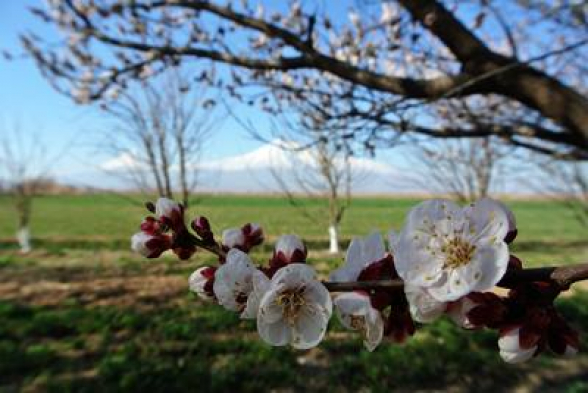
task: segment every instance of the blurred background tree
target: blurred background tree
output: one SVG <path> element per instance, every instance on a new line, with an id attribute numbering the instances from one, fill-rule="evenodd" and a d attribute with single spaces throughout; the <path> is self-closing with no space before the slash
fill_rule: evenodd
<path id="1" fill-rule="evenodd" d="M 171 68 L 156 79 L 144 79 L 132 90 L 110 91 L 113 100 L 101 106 L 115 119 L 115 126 L 107 131 L 104 139 L 100 146 L 125 164 L 122 171 L 120 167 L 111 172 L 128 180 L 139 190 L 147 193 L 155 191 L 157 195 L 169 198 L 178 197 L 185 207 L 189 207 L 191 195 L 196 191 L 198 183 L 200 157 L 207 139 L 221 120 L 219 112 L 215 111 L 216 101 L 213 94 L 202 84 L 192 83 L 179 69 Z M 174 189 L 178 191 L 178 195 L 174 195 Z"/>

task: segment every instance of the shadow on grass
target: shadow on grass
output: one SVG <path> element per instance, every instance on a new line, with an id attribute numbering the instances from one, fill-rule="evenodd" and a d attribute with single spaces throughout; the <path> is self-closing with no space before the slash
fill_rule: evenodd
<path id="1" fill-rule="evenodd" d="M 404 346 L 383 343 L 373 354 L 365 351 L 356 337 L 341 334 L 339 325 L 333 320 L 332 334 L 316 349 L 305 351 L 268 347 L 256 337 L 254 323 L 240 320 L 238 316 L 213 305 L 204 305 L 143 311 L 110 307 L 83 307 L 74 305 L 54 307 L 36 307 L 20 304 L 0 302 L 0 390 L 35 389 L 45 391 L 132 391 L 144 390 L 150 392 L 199 391 L 226 391 L 253 392 L 273 390 L 310 391 L 342 391 L 437 390 L 452 387 L 465 390 L 488 391 L 504 391 L 519 385 L 530 373 L 541 374 L 545 369 L 553 373 L 553 359 L 545 355 L 524 366 L 509 366 L 500 361 L 496 348 L 496 334 L 490 331 L 464 332 L 445 320 L 426 326 Z M 561 312 L 582 332 L 588 331 L 588 293 L 580 293 L 559 302 Z M 547 388 L 558 390 L 579 391 L 585 387 L 586 368 L 575 374 L 554 374 L 547 384 L 538 384 L 537 391 Z"/>

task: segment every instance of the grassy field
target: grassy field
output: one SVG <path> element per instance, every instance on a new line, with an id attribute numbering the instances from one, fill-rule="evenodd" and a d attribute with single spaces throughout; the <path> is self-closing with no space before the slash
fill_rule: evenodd
<path id="1" fill-rule="evenodd" d="M 211 256 L 199 254 L 190 262 L 178 262 L 168 257 L 152 262 L 129 252 L 129 238 L 146 212 L 139 203 L 134 204 L 118 196 L 95 195 L 89 196 L 46 196 L 35 201 L 32 227 L 36 248 L 30 255 L 19 256 L 13 237 L 15 218 L 7 199 L 0 198 L 0 391 L 199 391 L 285 391 L 375 391 L 406 390 L 499 391 L 503 390 L 588 392 L 588 356 L 584 354 L 570 360 L 545 356 L 518 367 L 504 365 L 497 354 L 495 332 L 462 332 L 445 319 L 421 329 L 406 346 L 383 343 L 373 354 L 363 350 L 358 338 L 340 329 L 334 317 L 328 338 L 317 348 L 305 351 L 269 347 L 258 339 L 254 324 L 216 306 L 206 305 L 187 292 L 187 277 L 194 268 L 211 261 Z M 268 235 L 268 243 L 253 255 L 260 263 L 268 259 L 272 241 L 282 233 L 296 233 L 305 238 L 311 250 L 310 260 L 323 276 L 342 256 L 331 257 L 324 252 L 327 242 L 323 225 L 307 220 L 280 198 L 249 196 L 207 196 L 190 212 L 209 217 L 216 230 L 253 221 L 261 223 Z M 530 266 L 588 261 L 588 235 L 566 210 L 554 202 L 535 201 L 509 203 L 519 221 L 519 237 L 512 250 Z M 356 199 L 341 225 L 344 246 L 352 236 L 363 236 L 375 229 L 383 231 L 401 226 L 404 215 L 417 200 L 373 198 Z M 588 293 L 576 290 L 560 301 L 561 310 L 582 333 L 588 332 Z M 308 206 L 318 218 L 319 203 Z"/>

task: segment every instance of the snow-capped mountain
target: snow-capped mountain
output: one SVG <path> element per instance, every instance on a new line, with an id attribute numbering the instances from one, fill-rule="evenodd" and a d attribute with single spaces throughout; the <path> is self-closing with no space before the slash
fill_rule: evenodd
<path id="1" fill-rule="evenodd" d="M 210 192 L 283 192 L 284 183 L 291 191 L 296 192 L 296 180 L 302 173 L 306 175 L 317 171 L 315 152 L 311 149 L 303 149 L 296 143 L 276 140 L 262 145 L 256 149 L 239 155 L 213 160 L 205 160 L 192 167 L 198 174 L 199 190 Z M 402 177 L 402 173 L 386 163 L 363 157 L 351 157 L 349 163 L 354 180 L 352 185 L 353 193 L 383 193 L 391 191 L 399 192 L 398 182 Z M 145 164 L 139 161 L 130 153 L 126 153 L 103 162 L 99 167 L 103 179 L 105 173 L 110 174 L 113 179 L 127 171 L 141 169 L 147 171 Z M 120 181 L 118 185 L 115 181 L 107 183 L 110 188 L 129 188 L 129 183 Z M 335 165 L 344 165 L 342 161 Z"/>

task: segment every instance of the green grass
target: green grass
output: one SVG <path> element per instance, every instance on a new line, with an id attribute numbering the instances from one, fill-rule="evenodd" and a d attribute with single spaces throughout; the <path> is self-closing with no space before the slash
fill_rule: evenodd
<path id="1" fill-rule="evenodd" d="M 240 321 L 237 316 L 219 308 L 195 303 L 176 308 L 164 307 L 149 311 L 103 307 L 94 308 L 66 307 L 54 308 L 29 306 L 0 302 L 0 381 L 4 387 L 38 386 L 44 391 L 134 391 L 141 390 L 174 392 L 188 390 L 197 386 L 200 391 L 230 391 L 254 392 L 272 389 L 355 391 L 368 388 L 372 391 L 387 391 L 391 389 L 441 389 L 448 386 L 467 386 L 471 389 L 485 391 L 507 390 L 521 382 L 529 371 L 538 372 L 552 368 L 556 360 L 546 354 L 527 365 L 517 366 L 506 365 L 499 359 L 496 349 L 496 333 L 488 331 L 465 332 L 445 320 L 424 327 L 413 339 L 403 346 L 385 343 L 372 353 L 365 351 L 357 338 L 328 336 L 318 349 L 306 352 L 283 348 L 271 348 L 255 337 L 253 323 Z M 582 331 L 588 330 L 588 294 L 580 293 L 575 296 L 561 301 L 560 308 L 569 321 Z M 580 389 L 582 385 L 577 379 L 568 385 L 570 389 Z M 337 325 L 331 331 L 340 332 Z"/>
<path id="2" fill-rule="evenodd" d="M 136 231 L 141 220 L 147 213 L 140 203 L 141 199 L 136 197 L 136 205 L 117 195 L 85 195 L 81 196 L 44 196 L 35 200 L 32 227 L 32 231 L 38 246 L 54 253 L 59 253 L 61 249 L 127 249 L 130 235 Z M 512 249 L 527 265 L 564 264 L 588 260 L 588 229 L 581 226 L 567 209 L 557 202 L 545 201 L 515 201 L 509 204 L 517 217 L 519 236 Z M 241 225 L 247 222 L 260 222 L 270 240 L 284 233 L 297 233 L 307 240 L 310 250 L 321 250 L 327 247 L 326 224 L 320 221 L 312 221 L 301 214 L 283 198 L 267 196 L 207 196 L 202 198 L 201 203 L 191 208 L 190 215 L 206 215 L 217 232 L 228 227 Z M 344 218 L 341 228 L 342 241 L 344 245 L 354 236 L 364 236 L 375 229 L 385 233 L 391 228 L 397 230 L 401 227 L 406 214 L 419 200 L 380 197 L 380 198 L 356 198 Z M 4 225 L 0 225 L 0 240 L 6 245 L 14 236 L 14 225 L 5 225 L 17 221 L 7 198 L 3 196 L 0 200 L 0 210 Z M 317 217 L 321 217 L 321 202 L 308 202 L 308 209 Z"/>

